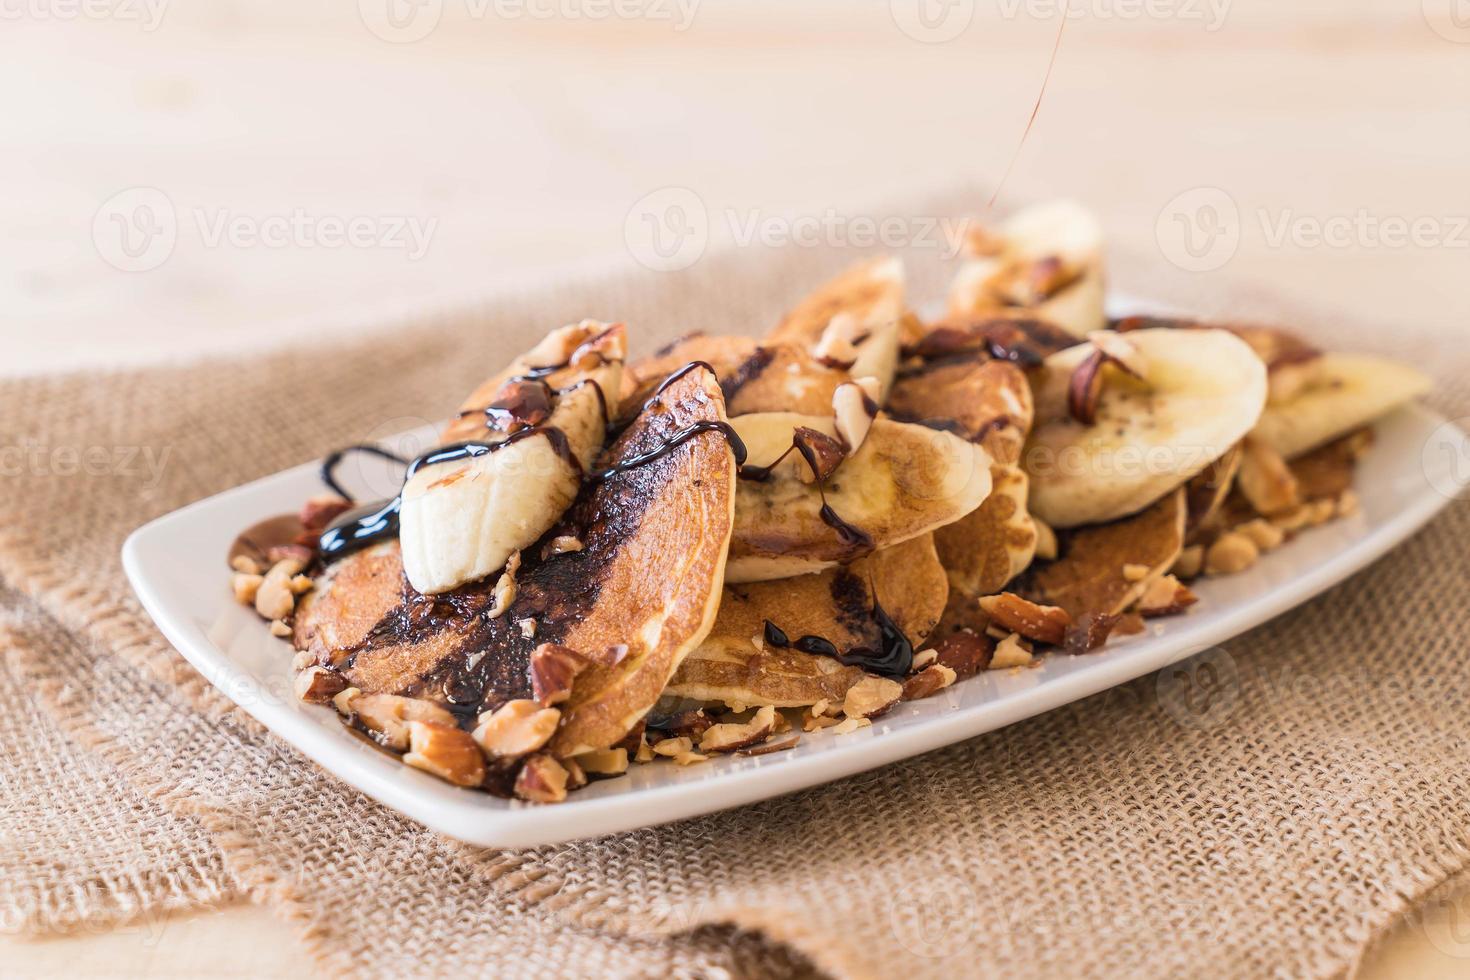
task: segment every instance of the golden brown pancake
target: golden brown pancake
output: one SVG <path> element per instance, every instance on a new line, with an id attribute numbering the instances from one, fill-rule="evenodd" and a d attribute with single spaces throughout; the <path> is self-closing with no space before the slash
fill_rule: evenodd
<path id="1" fill-rule="evenodd" d="M 725 587 L 715 626 L 702 643 L 685 659 L 668 686 L 667 693 L 675 697 L 740 705 L 806 706 L 824 698 L 839 703 L 849 687 L 864 676 L 864 671 L 831 658 L 765 643 L 763 630 L 768 620 L 794 641 L 808 635 L 824 638 L 844 654 L 858 648 L 879 649 L 879 625 L 873 615 L 874 596 L 915 648 L 932 632 L 943 610 L 948 587 L 929 534 L 875 553 L 842 568 L 786 579 Z"/>
<path id="2" fill-rule="evenodd" d="M 992 492 L 979 508 L 935 532 L 937 551 L 953 588 L 967 596 L 994 595 L 1032 563 L 1038 538 L 1036 527 L 1027 510 L 1028 478 L 1017 466 L 994 465 L 991 470 Z"/>
<path id="3" fill-rule="evenodd" d="M 614 667 L 593 666 L 578 676 L 551 751 L 572 755 L 618 742 L 656 700 L 684 654 L 703 638 L 714 618 L 733 519 L 734 458 L 722 433 L 704 430 L 645 464 L 588 484 L 561 524 L 546 536 L 576 536 L 582 550 L 543 556 L 539 545 L 524 553 L 514 600 L 499 618 L 485 617 L 494 602 L 495 578 L 431 597 L 416 594 L 405 582 L 396 543 L 371 549 L 338 561 L 297 611 L 294 640 L 366 693 L 406 694 L 442 704 L 468 729 L 481 712 L 532 694 L 528 668 L 531 652 L 542 642 L 558 643 L 595 656 L 622 644 L 628 648 Z M 698 368 L 678 379 L 629 427 L 602 460 L 610 465 L 658 450 L 692 425 L 723 422 L 723 398 L 712 373 Z M 532 636 L 522 622 L 534 621 Z"/>
<path id="4" fill-rule="evenodd" d="M 1353 486 L 1358 457 L 1372 442 L 1373 434 L 1371 429 L 1364 429 L 1350 434 L 1288 462 L 1288 466 L 1297 481 L 1301 500 L 1312 501 L 1327 498 L 1336 499 Z"/>
<path id="5" fill-rule="evenodd" d="M 1076 620 L 1087 614 L 1119 614 L 1138 600 L 1152 578 L 1169 570 L 1183 547 L 1187 509 L 1183 487 L 1136 515 L 1106 524 L 1084 527 L 1059 535 L 1060 558 L 1032 568 L 1019 582 L 1014 591 L 1040 604 L 1060 606 Z M 1146 576 L 1130 581 L 1123 569 L 1131 565 L 1147 569 Z"/>
<path id="6" fill-rule="evenodd" d="M 1029 480 L 1017 463 L 1035 414 L 1031 390 L 1024 372 L 1013 363 L 992 358 L 983 328 L 945 343 L 932 343 L 930 357 L 918 356 L 899 374 L 887 406 L 896 417 L 943 427 L 988 449 L 993 459 L 991 493 L 978 508 L 935 532 L 936 549 L 953 588 L 967 597 L 993 594 L 1030 565 L 1035 552 L 1037 531 L 1027 507 Z"/>
<path id="7" fill-rule="evenodd" d="M 690 335 L 631 365 L 623 404 L 636 407 L 669 373 L 692 361 L 704 361 L 715 368 L 725 395 L 727 414 L 731 417 L 759 412 L 788 411 L 804 414 L 831 414 L 832 396 L 839 385 L 852 379 L 847 371 L 822 364 L 807 349 L 791 343 L 758 344 L 751 338 Z"/>

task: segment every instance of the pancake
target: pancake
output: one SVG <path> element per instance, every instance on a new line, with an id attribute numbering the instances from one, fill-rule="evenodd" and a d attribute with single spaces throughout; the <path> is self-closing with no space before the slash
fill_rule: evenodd
<path id="1" fill-rule="evenodd" d="M 898 418 L 944 427 L 986 449 L 992 458 L 990 494 L 980 506 L 934 532 L 937 552 L 954 590 L 971 597 L 996 593 L 1030 565 L 1035 553 L 1038 532 L 1028 510 L 1029 478 L 1017 464 L 1035 413 L 1031 390 L 1024 372 L 1013 362 L 993 359 L 984 330 L 965 335 L 963 341 L 929 345 L 930 356 L 918 356 L 900 372 L 889 400 L 889 410 Z"/>
<path id="2" fill-rule="evenodd" d="M 734 458 L 721 433 L 706 430 L 644 464 L 586 485 L 561 524 L 523 555 L 512 600 L 503 614 L 490 618 L 500 577 L 431 597 L 418 594 L 406 584 L 396 542 L 346 557 L 333 566 L 297 610 L 294 642 L 365 693 L 390 693 L 425 699 L 449 709 L 462 729 L 472 728 L 480 713 L 533 694 L 528 668 L 532 651 L 543 642 L 557 643 L 616 665 L 594 664 L 577 677 L 550 750 L 563 757 L 616 744 L 651 707 L 685 654 L 703 639 L 714 619 L 733 520 Z M 606 453 L 603 463 L 614 464 L 660 449 L 691 426 L 723 422 L 723 398 L 712 373 L 698 368 L 677 379 L 649 409 L 641 414 Z M 581 544 L 580 550 L 543 555 L 545 542 L 569 535 Z"/>
<path id="3" fill-rule="evenodd" d="M 769 705 L 792 707 L 810 705 L 822 699 L 840 703 L 848 688 L 866 676 L 859 667 L 843 665 L 831 657 L 815 655 L 765 642 L 765 622 L 770 621 L 793 641 L 802 636 L 821 636 L 843 654 L 859 648 L 877 649 L 881 646 L 880 627 L 872 613 L 875 589 L 882 608 L 917 650 L 937 624 L 946 602 L 947 584 L 930 536 L 926 535 L 883 550 L 842 568 L 775 581 L 726 586 L 714 627 L 702 643 L 688 655 L 669 684 L 666 694 L 678 698 L 740 706 Z"/>
<path id="4" fill-rule="evenodd" d="M 1089 614 L 1120 615 L 1142 596 L 1153 579 L 1167 572 L 1183 549 L 1187 508 L 1184 490 L 1179 489 L 1137 515 L 1106 524 L 1080 528 L 1059 536 L 1060 558 L 1034 567 L 1019 582 L 1014 591 L 1038 604 L 1060 606 L 1076 621 Z M 1137 578 L 1130 578 L 1124 571 L 1128 565 L 1146 570 Z"/>

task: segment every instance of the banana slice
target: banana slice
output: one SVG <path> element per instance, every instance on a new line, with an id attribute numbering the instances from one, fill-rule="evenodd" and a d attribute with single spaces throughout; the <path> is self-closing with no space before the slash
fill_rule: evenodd
<path id="1" fill-rule="evenodd" d="M 933 630 L 946 604 L 947 584 L 930 535 L 923 535 L 836 569 L 774 581 L 725 587 L 714 627 L 701 645 L 688 655 L 665 690 L 666 696 L 733 705 L 807 706 L 823 699 L 839 704 L 849 688 L 866 675 L 858 666 L 845 666 L 830 656 L 820 656 L 767 642 L 765 624 L 769 621 L 795 645 L 802 637 L 818 637 L 842 655 L 857 649 L 879 650 L 883 643 L 881 626 L 874 615 L 875 601 L 916 650 Z"/>
<path id="2" fill-rule="evenodd" d="M 950 288 L 949 307 L 952 315 L 993 314 L 1023 310 L 1036 317 L 1062 327 L 1079 337 L 1106 326 L 1101 226 L 1093 214 L 1074 202 L 1062 200 L 1034 206 L 1015 214 L 994 234 L 972 235 L 970 247 L 974 256 L 962 266 Z"/>
<path id="3" fill-rule="evenodd" d="M 441 593 L 482 578 L 504 567 L 510 555 L 534 542 L 559 518 L 577 495 L 582 473 L 603 446 L 609 395 L 619 392 L 625 347 L 625 328 L 588 321 L 553 332 L 538 347 L 475 392 L 444 433 L 450 442 L 425 456 L 401 491 L 400 535 L 405 572 L 411 585 L 423 595 Z"/>
<path id="4" fill-rule="evenodd" d="M 1125 339 L 1141 357 L 1144 377 L 1141 383 L 1107 367 L 1094 424 L 1086 426 L 1071 417 L 1067 405 L 1073 373 L 1096 349 L 1092 342 L 1047 357 L 1036 390 L 1037 423 L 1023 455 L 1023 464 L 1031 478 L 1030 507 L 1033 514 L 1056 529 L 1110 521 L 1137 512 L 1196 475 L 1241 440 L 1261 416 L 1267 394 L 1266 368 L 1246 343 L 1226 331 L 1157 329 L 1107 335 L 1110 345 Z"/>
<path id="5" fill-rule="evenodd" d="M 957 519 L 977 508 L 991 492 L 990 456 L 982 447 L 946 432 L 882 418 L 875 420 L 861 446 L 839 466 L 823 486 L 811 481 L 810 468 L 798 453 L 790 452 L 797 429 L 804 427 L 836 439 L 836 426 L 832 415 L 808 416 L 791 413 L 759 413 L 730 420 L 748 450 L 747 467 L 765 466 L 788 453 L 765 480 L 741 479 L 736 499 L 736 526 L 725 576 L 728 583 L 764 581 L 817 571 L 911 539 Z"/>
<path id="6" fill-rule="evenodd" d="M 1290 398 L 1268 406 L 1251 435 L 1271 446 L 1286 459 L 1294 458 L 1370 423 L 1398 407 L 1427 393 L 1433 385 L 1429 378 L 1417 370 L 1387 359 L 1363 354 L 1328 353 L 1319 357 L 1313 377 Z"/>
<path id="7" fill-rule="evenodd" d="M 850 377 L 873 377 L 879 380 L 880 402 L 885 398 L 897 366 L 900 340 L 904 324 L 904 269 L 901 260 L 890 257 L 858 263 L 802 300 L 765 339 L 768 344 L 792 343 L 814 354 L 822 363 L 846 370 Z"/>

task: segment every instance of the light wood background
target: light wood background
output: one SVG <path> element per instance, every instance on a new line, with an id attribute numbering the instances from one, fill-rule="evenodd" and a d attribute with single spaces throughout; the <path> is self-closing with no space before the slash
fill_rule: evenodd
<path id="1" fill-rule="evenodd" d="M 1031 109 L 1058 27 L 1053 0 L 820 0 L 803 3 L 660 0 L 643 19 L 594 19 L 574 0 L 554 0 L 574 16 L 543 20 L 485 0 L 426 0 L 400 9 L 441 14 L 422 40 L 392 44 L 369 28 L 403 39 L 382 24 L 386 1 L 105 0 L 82 16 L 63 0 L 16 0 L 0 9 L 0 371 L 12 373 L 136 363 L 279 344 L 340 330 L 369 313 L 442 300 L 586 260 L 637 261 L 641 212 L 684 187 L 709 217 L 710 248 L 737 237 L 750 222 L 778 230 L 798 216 L 877 217 L 863 208 L 960 175 L 995 182 L 1006 169 Z M 1075 0 L 1043 108 L 1008 185 L 1013 196 L 1063 192 L 1097 207 L 1115 240 L 1172 261 L 1220 266 L 1197 274 L 1255 275 L 1308 300 L 1391 324 L 1406 319 L 1465 330 L 1470 259 L 1470 9 L 1464 0 L 1154 0 Z M 244 906 L 55 941 L 0 940 L 7 975 L 282 975 L 299 972 L 301 952 L 289 930 L 262 910 Z M 1363 975 L 1470 976 L 1470 943 L 1455 926 L 1469 906 L 1446 905 L 1404 928 L 1364 964 Z M 313 233 L 358 219 L 372 241 L 329 248 L 296 231 L 280 244 L 210 238 L 222 218 L 247 233 L 293 215 Z M 141 228 L 161 193 L 177 239 L 134 260 L 119 251 L 122 231 Z M 1226 232 L 1201 259 L 1181 251 L 1179 215 Z M 382 240 L 399 218 L 433 224 L 422 256 Z M 1419 221 L 1419 242 L 1384 241 L 1394 223 Z M 1342 241 L 1314 244 L 1313 229 L 1347 228 Z"/>

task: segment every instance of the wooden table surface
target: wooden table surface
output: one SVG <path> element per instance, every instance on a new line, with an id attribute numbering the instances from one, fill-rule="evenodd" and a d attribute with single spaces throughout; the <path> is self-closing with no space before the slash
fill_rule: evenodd
<path id="1" fill-rule="evenodd" d="M 363 315 L 444 299 L 587 260 L 653 261 L 643 222 L 703 210 L 711 249 L 758 231 L 777 235 L 830 216 L 822 235 L 855 237 L 874 204 L 963 174 L 993 183 L 1006 170 L 1036 96 L 1059 24 L 1051 0 L 815 2 L 661 0 L 636 19 L 485 14 L 553 9 L 426 0 L 407 21 L 384 19 L 385 1 L 103 0 L 97 7 L 21 2 L 0 9 L 0 221 L 0 371 L 13 373 L 132 363 L 248 349 L 344 330 Z M 1043 108 L 1009 178 L 1011 196 L 1064 192 L 1096 207 L 1116 241 L 1195 271 L 1254 276 L 1310 301 L 1359 315 L 1465 330 L 1470 259 L 1470 22 L 1462 0 L 1342 0 L 1280 4 L 1265 0 L 1075 0 Z M 282 975 L 298 972 L 301 953 L 289 929 L 264 910 L 241 906 L 60 940 L 0 940 L 7 975 Z M 1363 965 L 1362 975 L 1470 976 L 1470 940 L 1458 926 L 1465 903 L 1438 907 L 1402 929 Z"/>

